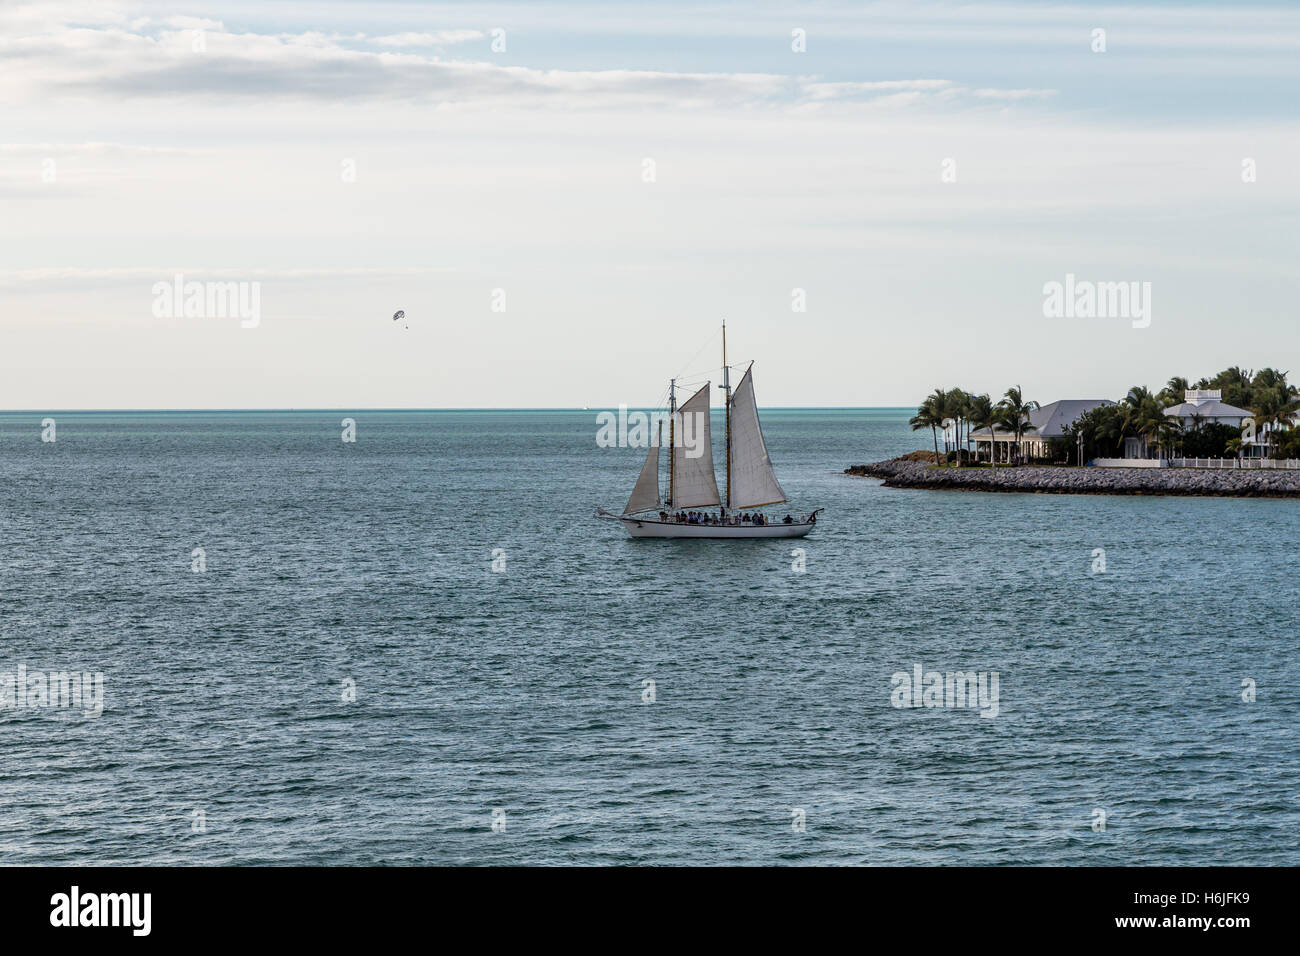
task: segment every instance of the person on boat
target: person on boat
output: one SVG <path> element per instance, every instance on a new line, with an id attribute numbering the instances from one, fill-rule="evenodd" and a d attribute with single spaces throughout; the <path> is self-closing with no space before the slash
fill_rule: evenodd
<path id="1" fill-rule="evenodd" d="M 785 524 L 792 524 L 793 522 L 792 515 L 788 514 L 784 517 L 783 522 Z"/>

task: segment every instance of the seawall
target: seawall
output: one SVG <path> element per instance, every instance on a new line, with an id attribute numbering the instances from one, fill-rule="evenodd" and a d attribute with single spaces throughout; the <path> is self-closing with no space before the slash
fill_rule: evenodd
<path id="1" fill-rule="evenodd" d="M 882 478 L 886 487 L 1021 493 L 1260 497 L 1300 497 L 1300 471 L 1272 470 L 1220 470 L 1175 468 L 1129 469 L 1125 468 L 1009 466 L 992 469 L 985 467 L 935 467 L 927 462 L 894 459 L 846 468 L 845 474 Z"/>

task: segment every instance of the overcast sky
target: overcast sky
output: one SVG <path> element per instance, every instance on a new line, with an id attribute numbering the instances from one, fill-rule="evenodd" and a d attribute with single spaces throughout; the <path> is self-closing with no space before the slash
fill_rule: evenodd
<path id="1" fill-rule="evenodd" d="M 1300 10 L 1286 4 L 1242 6 L 869 3 L 722 5 L 691 3 L 64 3 L 0 4 L 0 408 L 607 407 L 655 403 L 671 374 L 717 381 L 717 325 L 726 317 L 733 362 L 753 360 L 762 405 L 909 405 L 938 385 L 999 393 L 1018 382 L 1032 399 L 1120 397 L 1130 385 L 1211 374 L 1229 363 L 1299 370 Z M 1081 280 L 1151 282 L 1150 326 L 1119 318 L 1044 318 L 1044 286 L 1072 274 Z M 157 314 L 156 282 L 260 282 L 260 321 Z"/>

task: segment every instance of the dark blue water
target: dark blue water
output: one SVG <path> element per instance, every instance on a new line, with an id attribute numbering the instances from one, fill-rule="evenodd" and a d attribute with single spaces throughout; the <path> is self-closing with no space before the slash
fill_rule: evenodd
<path id="1" fill-rule="evenodd" d="M 40 442 L 40 413 L 0 415 L 0 670 L 103 672 L 103 714 L 48 708 L 0 709 L 0 859 L 7 863 L 433 863 L 1300 864 L 1296 548 L 1300 503 L 1269 500 L 994 495 L 890 490 L 841 469 L 929 444 L 905 427 L 906 411 L 765 411 L 769 450 L 796 505 L 827 508 L 815 534 L 802 542 L 631 541 L 616 524 L 592 520 L 595 505 L 623 506 L 643 453 L 595 447 L 595 412 L 57 414 L 57 442 Z M 894 708 L 892 674 L 924 670 L 998 672 L 998 716 L 967 708 Z M 357 419 L 356 444 L 339 440 L 344 415 Z M 792 548 L 805 548 L 806 572 L 792 571 Z M 206 571 L 192 572 L 194 548 L 205 549 Z M 1245 680 L 1255 681 L 1257 700 L 1242 701 Z"/>

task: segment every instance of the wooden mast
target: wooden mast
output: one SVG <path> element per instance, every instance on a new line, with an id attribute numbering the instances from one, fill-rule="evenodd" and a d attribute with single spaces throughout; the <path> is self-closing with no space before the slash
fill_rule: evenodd
<path id="1" fill-rule="evenodd" d="M 726 508 L 731 509 L 730 487 L 731 459 L 730 413 L 731 399 L 731 391 L 729 381 L 729 369 L 727 365 L 726 351 L 725 320 L 723 320 L 722 329 L 723 382 L 724 388 L 726 473 Z"/>
<path id="2" fill-rule="evenodd" d="M 656 495 L 662 506 L 662 487 L 658 483 L 659 479 L 658 468 L 658 459 L 656 459 L 656 473 L 655 477 L 656 483 Z M 656 448 L 662 449 L 662 419 L 657 422 Z"/>
<path id="3" fill-rule="evenodd" d="M 670 380 L 670 416 L 669 420 L 670 426 L 669 469 L 669 491 L 668 502 L 670 507 L 675 507 L 675 490 L 674 486 L 675 468 L 674 418 L 675 414 L 675 378 Z"/>

